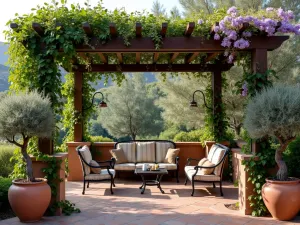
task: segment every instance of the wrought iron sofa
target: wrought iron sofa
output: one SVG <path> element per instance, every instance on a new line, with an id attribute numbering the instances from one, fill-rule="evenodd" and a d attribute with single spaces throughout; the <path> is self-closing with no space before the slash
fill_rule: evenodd
<path id="1" fill-rule="evenodd" d="M 82 193 L 84 196 L 85 192 L 85 187 L 87 182 L 87 188 L 89 188 L 90 181 L 91 182 L 95 182 L 110 181 L 110 189 L 112 195 L 113 193 L 112 187 L 115 187 L 114 179 L 115 175 L 115 171 L 113 168 L 113 162 L 112 160 L 104 161 L 95 161 L 100 165 L 98 166 L 94 166 L 90 164 L 92 157 L 91 153 L 88 147 L 86 146 L 78 146 L 76 149 L 80 159 L 82 167 L 83 177 L 83 191 Z M 101 168 L 101 169 L 100 173 L 91 173 L 91 168 Z"/>
<path id="2" fill-rule="evenodd" d="M 221 196 L 223 196 L 222 185 L 222 177 L 224 165 L 226 157 L 229 153 L 230 149 L 227 147 L 223 145 L 219 144 L 214 144 L 211 148 L 207 157 L 207 158 L 210 162 L 214 164 L 214 166 L 199 166 L 198 164 L 195 166 L 190 166 L 191 161 L 196 161 L 197 163 L 201 160 L 200 159 L 196 159 L 188 158 L 187 160 L 187 164 L 184 169 L 186 177 L 185 184 L 186 185 L 188 180 L 190 180 L 192 185 L 192 191 L 191 196 L 194 196 L 195 182 L 208 182 L 213 183 L 213 187 L 215 188 L 215 183 L 220 183 L 220 190 Z M 214 171 L 210 174 L 205 175 L 201 169 L 210 169 L 210 167 Z"/>
<path id="3" fill-rule="evenodd" d="M 141 168 L 144 163 L 148 163 L 150 166 L 156 163 L 160 165 L 158 167 L 165 168 L 169 171 L 174 171 L 176 174 L 176 179 L 179 183 L 178 175 L 179 165 L 179 157 L 177 156 L 174 163 L 165 163 L 164 160 L 169 148 L 175 149 L 176 145 L 174 142 L 165 140 L 136 140 L 134 141 L 124 141 L 115 143 L 114 148 L 117 149 L 122 149 L 128 161 L 127 163 L 118 163 L 115 158 L 112 158 L 113 162 L 113 167 L 115 171 L 133 171 L 137 168 Z M 148 145 L 148 147 L 145 147 L 145 145 Z M 145 155 L 146 153 L 147 150 L 147 155 Z M 145 148 L 147 149 L 145 152 Z"/>

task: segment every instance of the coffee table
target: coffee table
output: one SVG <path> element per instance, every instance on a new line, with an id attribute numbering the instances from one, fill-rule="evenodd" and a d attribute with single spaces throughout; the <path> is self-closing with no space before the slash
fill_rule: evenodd
<path id="1" fill-rule="evenodd" d="M 147 171 L 143 171 L 142 168 L 136 168 L 135 170 L 135 174 L 140 175 L 142 179 L 143 183 L 140 189 L 142 189 L 141 194 L 144 194 L 145 189 L 147 185 L 150 186 L 157 186 L 160 190 L 163 195 L 164 193 L 160 185 L 161 178 L 162 180 L 163 175 L 168 174 L 168 171 L 164 168 L 160 168 L 159 170 L 155 170 L 151 171 L 152 170 Z M 146 180 L 145 177 L 154 176 L 156 175 L 156 179 L 154 180 Z"/>

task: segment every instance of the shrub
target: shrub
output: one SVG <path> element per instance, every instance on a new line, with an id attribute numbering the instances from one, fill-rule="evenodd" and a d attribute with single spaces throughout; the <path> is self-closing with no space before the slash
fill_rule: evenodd
<path id="1" fill-rule="evenodd" d="M 299 167 L 300 159 L 300 137 L 297 137 L 295 141 L 291 142 L 284 153 L 284 158 L 289 168 L 288 173 L 290 177 L 296 177 L 300 178 L 300 165 Z"/>
<path id="2" fill-rule="evenodd" d="M 4 177 L 8 177 L 12 172 L 14 167 L 14 163 L 10 161 L 10 160 L 13 155 L 14 150 L 15 146 L 7 144 L 0 144 L 0 176 Z"/>
<path id="3" fill-rule="evenodd" d="M 283 84 L 264 90 L 260 93 L 256 94 L 249 102 L 246 109 L 246 115 L 244 125 L 252 138 L 261 138 L 267 136 L 275 136 L 279 141 L 280 145 L 276 152 L 275 160 L 279 168 L 277 175 L 278 180 L 288 180 L 288 170 L 282 155 L 289 143 L 290 143 L 295 139 L 297 134 L 300 134 L 300 89 L 299 85 L 290 86 L 282 85 Z"/>
<path id="4" fill-rule="evenodd" d="M 12 183 L 12 180 L 10 178 L 6 178 L 0 177 L 0 202 L 6 204 L 8 203 L 8 190 Z"/>
<path id="5" fill-rule="evenodd" d="M 91 136 L 91 141 L 94 142 L 113 142 L 113 140 L 107 137 L 99 136 Z"/>
<path id="6" fill-rule="evenodd" d="M 175 126 L 173 126 L 169 128 L 160 133 L 159 138 L 159 139 L 164 140 L 174 140 L 175 136 L 180 132 L 180 129 Z"/>

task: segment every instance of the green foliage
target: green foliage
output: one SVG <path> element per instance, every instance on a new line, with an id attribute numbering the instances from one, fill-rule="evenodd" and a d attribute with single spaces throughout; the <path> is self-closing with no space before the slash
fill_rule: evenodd
<path id="1" fill-rule="evenodd" d="M 299 167 L 300 159 L 300 137 L 298 137 L 292 142 L 291 142 L 284 153 L 284 159 L 288 166 L 289 172 L 289 177 L 296 177 L 300 178 L 300 165 Z"/>
<path id="2" fill-rule="evenodd" d="M 252 98 L 247 106 L 245 120 L 245 127 L 249 133 L 251 137 L 259 138 L 263 137 L 267 135 L 271 135 L 276 136 L 280 140 L 285 141 L 290 139 L 296 135 L 300 133 L 300 90 L 299 85 L 288 86 L 284 85 L 277 85 L 272 88 L 266 89 Z"/>
<path id="3" fill-rule="evenodd" d="M 113 142 L 113 140 L 109 138 L 101 136 L 91 136 L 90 139 L 92 142 Z"/>
<path id="4" fill-rule="evenodd" d="M 4 137 L 11 141 L 15 141 L 17 135 L 22 135 L 29 138 L 33 136 L 42 137 L 51 137 L 53 133 L 54 123 L 54 118 L 51 107 L 50 99 L 39 94 L 39 93 L 35 91 L 24 94 L 12 95 L 8 95 L 0 101 L 0 136 Z"/>
<path id="5" fill-rule="evenodd" d="M 70 202 L 71 201 L 66 200 L 64 201 L 55 202 L 50 209 L 50 213 L 53 215 L 54 215 L 57 209 L 61 208 L 64 215 L 69 216 L 73 213 L 79 213 L 81 212 L 80 209 L 75 207 L 75 204 Z"/>
<path id="6" fill-rule="evenodd" d="M 9 178 L 4 178 L 0 176 L 0 202 L 6 204 L 8 204 L 8 190 L 12 183 L 12 180 Z"/>
<path id="7" fill-rule="evenodd" d="M 7 177 L 12 173 L 14 166 L 14 162 L 11 162 L 10 160 L 13 155 L 15 147 L 15 146 L 9 144 L 3 143 L 1 143 L 0 146 L 0 177 Z"/>
<path id="8" fill-rule="evenodd" d="M 251 216 L 261 216 L 266 215 L 268 211 L 264 203 L 262 198 L 261 191 L 262 187 L 265 182 L 265 179 L 269 177 L 268 169 L 273 168 L 275 165 L 274 156 L 277 146 L 273 144 L 271 140 L 263 141 L 258 140 L 257 142 L 259 145 L 260 152 L 255 156 L 254 156 L 248 161 L 242 161 L 243 165 L 245 165 L 245 169 L 249 176 L 248 180 L 255 186 L 253 190 L 254 194 L 249 196 L 250 204 L 253 211 Z"/>
<path id="9" fill-rule="evenodd" d="M 132 139 L 135 139 L 137 135 L 141 136 L 146 135 L 154 135 L 160 133 L 163 127 L 163 121 L 160 115 L 161 109 L 154 105 L 154 98 L 147 91 L 145 79 L 142 74 L 136 74 L 131 78 L 127 75 L 127 80 L 123 82 L 121 87 L 111 86 L 107 91 L 109 92 L 108 101 L 108 107 L 101 109 L 100 116 L 100 120 L 103 127 L 112 135 L 117 138 L 127 136 L 131 136 Z"/>
<path id="10" fill-rule="evenodd" d="M 166 129 L 162 132 L 160 133 L 159 138 L 159 139 L 164 140 L 173 140 L 176 135 L 180 132 L 180 130 L 176 125 L 175 127 L 174 125 Z"/>

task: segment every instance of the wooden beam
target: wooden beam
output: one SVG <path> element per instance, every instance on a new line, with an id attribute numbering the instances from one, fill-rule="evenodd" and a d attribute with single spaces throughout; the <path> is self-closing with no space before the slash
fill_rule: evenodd
<path id="1" fill-rule="evenodd" d="M 10 26 L 11 29 L 16 30 L 17 30 L 19 26 L 17 26 L 19 25 L 15 23 L 11 23 Z"/>
<path id="2" fill-rule="evenodd" d="M 216 53 L 209 53 L 206 58 L 205 61 L 206 62 L 208 62 L 216 58 L 220 53 L 218 52 L 214 52 Z"/>
<path id="3" fill-rule="evenodd" d="M 192 52 L 217 52 L 224 51 L 227 49 L 221 46 L 221 41 L 211 40 L 206 40 L 201 37 L 165 37 L 163 44 L 160 49 L 157 50 L 154 43 L 151 38 L 145 37 L 139 38 L 135 38 L 130 41 L 130 46 L 125 46 L 123 38 L 115 38 L 111 40 L 107 43 L 103 44 L 102 41 L 95 37 L 92 37 L 89 45 L 79 44 L 75 46 L 77 52 L 95 52 L 110 53 L 121 52 L 125 53 L 148 52 L 152 53 L 155 52 L 164 52 L 168 53 L 177 52 L 183 53 Z M 239 51 L 250 51 L 256 48 L 264 48 L 268 50 L 273 50 L 279 47 L 283 42 L 289 38 L 289 36 L 275 36 L 265 37 L 256 36 L 249 38 L 250 46 L 246 49 L 241 50 L 237 49 L 235 50 Z M 61 49 L 59 51 L 63 52 L 65 50 Z"/>
<path id="4" fill-rule="evenodd" d="M 166 35 L 167 30 L 168 26 L 168 23 L 164 22 L 166 23 L 162 23 L 161 32 L 161 36 L 164 38 Z"/>
<path id="5" fill-rule="evenodd" d="M 275 28 L 275 34 L 277 32 L 280 27 L 281 27 L 282 23 L 280 21 L 278 22 L 277 23 L 277 24 Z"/>
<path id="6" fill-rule="evenodd" d="M 97 53 L 103 63 L 106 64 L 108 63 L 108 57 L 102 53 L 98 52 Z"/>
<path id="7" fill-rule="evenodd" d="M 41 36 L 45 35 L 44 34 L 44 30 L 39 23 L 37 23 L 33 22 L 32 25 L 32 27 L 36 32 L 37 33 Z"/>
<path id="8" fill-rule="evenodd" d="M 179 52 L 174 52 L 176 53 L 172 53 L 170 60 L 170 63 L 173 63 L 178 56 L 179 54 Z"/>
<path id="9" fill-rule="evenodd" d="M 195 27 L 195 22 L 189 22 L 184 33 L 184 34 L 186 37 L 190 37 Z"/>
<path id="10" fill-rule="evenodd" d="M 159 53 L 154 53 L 153 58 L 153 63 L 156 63 L 159 57 Z"/>
<path id="11" fill-rule="evenodd" d="M 91 37 L 93 34 L 93 32 L 89 23 L 87 22 L 83 22 L 82 25 L 82 27 L 87 36 Z"/>
<path id="12" fill-rule="evenodd" d="M 148 72 L 146 71 L 153 72 L 196 72 L 212 72 L 221 70 L 224 71 L 228 71 L 232 66 L 233 65 L 225 64 L 171 64 L 173 65 L 165 64 L 125 64 L 121 65 L 117 64 L 92 64 L 90 68 L 86 68 L 86 66 L 84 65 L 74 65 L 77 69 L 77 71 L 84 72 L 114 72 L 118 71 L 127 72 Z"/>
<path id="13" fill-rule="evenodd" d="M 142 27 L 141 23 L 137 22 L 136 25 L 136 37 L 142 37 Z"/>
<path id="14" fill-rule="evenodd" d="M 123 62 L 123 58 L 122 53 L 117 53 L 117 56 L 119 64 L 122 64 Z"/>
<path id="15" fill-rule="evenodd" d="M 116 37 L 117 35 L 117 31 L 115 23 L 110 23 L 109 26 L 110 32 L 110 34 L 112 37 Z"/>
<path id="16" fill-rule="evenodd" d="M 82 97 L 83 79 L 83 73 L 79 71 L 75 71 L 74 74 L 74 108 L 77 115 L 78 113 L 78 120 L 74 125 L 74 141 L 77 142 L 81 142 L 83 137 L 83 123 L 81 115 L 82 111 Z"/>
<path id="17" fill-rule="evenodd" d="M 251 56 L 252 56 L 251 60 L 252 64 L 252 69 L 253 73 L 264 73 L 266 72 L 268 68 L 267 61 L 267 49 L 254 49 L 252 52 Z"/>
<path id="18" fill-rule="evenodd" d="M 218 135 L 217 139 L 218 138 L 222 137 L 224 133 L 224 126 L 223 121 L 220 121 L 219 118 L 218 114 L 222 113 L 222 71 L 221 70 L 213 72 L 212 77 L 212 86 L 213 94 L 212 98 L 213 106 L 213 116 L 214 114 L 213 125 L 214 133 Z"/>
<path id="19" fill-rule="evenodd" d="M 137 54 L 136 52 L 136 63 L 139 64 L 140 64 L 141 55 L 142 54 L 138 52 Z"/>
<path id="20" fill-rule="evenodd" d="M 250 25 L 249 24 L 249 23 L 243 23 L 240 28 L 239 31 L 240 36 Z"/>
<path id="21" fill-rule="evenodd" d="M 198 52 L 196 52 L 192 54 L 187 56 L 185 60 L 185 63 L 188 64 L 192 62 L 200 53 Z"/>
<path id="22" fill-rule="evenodd" d="M 215 31 L 214 30 L 216 26 L 219 26 L 219 22 L 216 22 L 212 27 L 210 31 L 210 39 L 213 40 L 214 39 Z"/>

